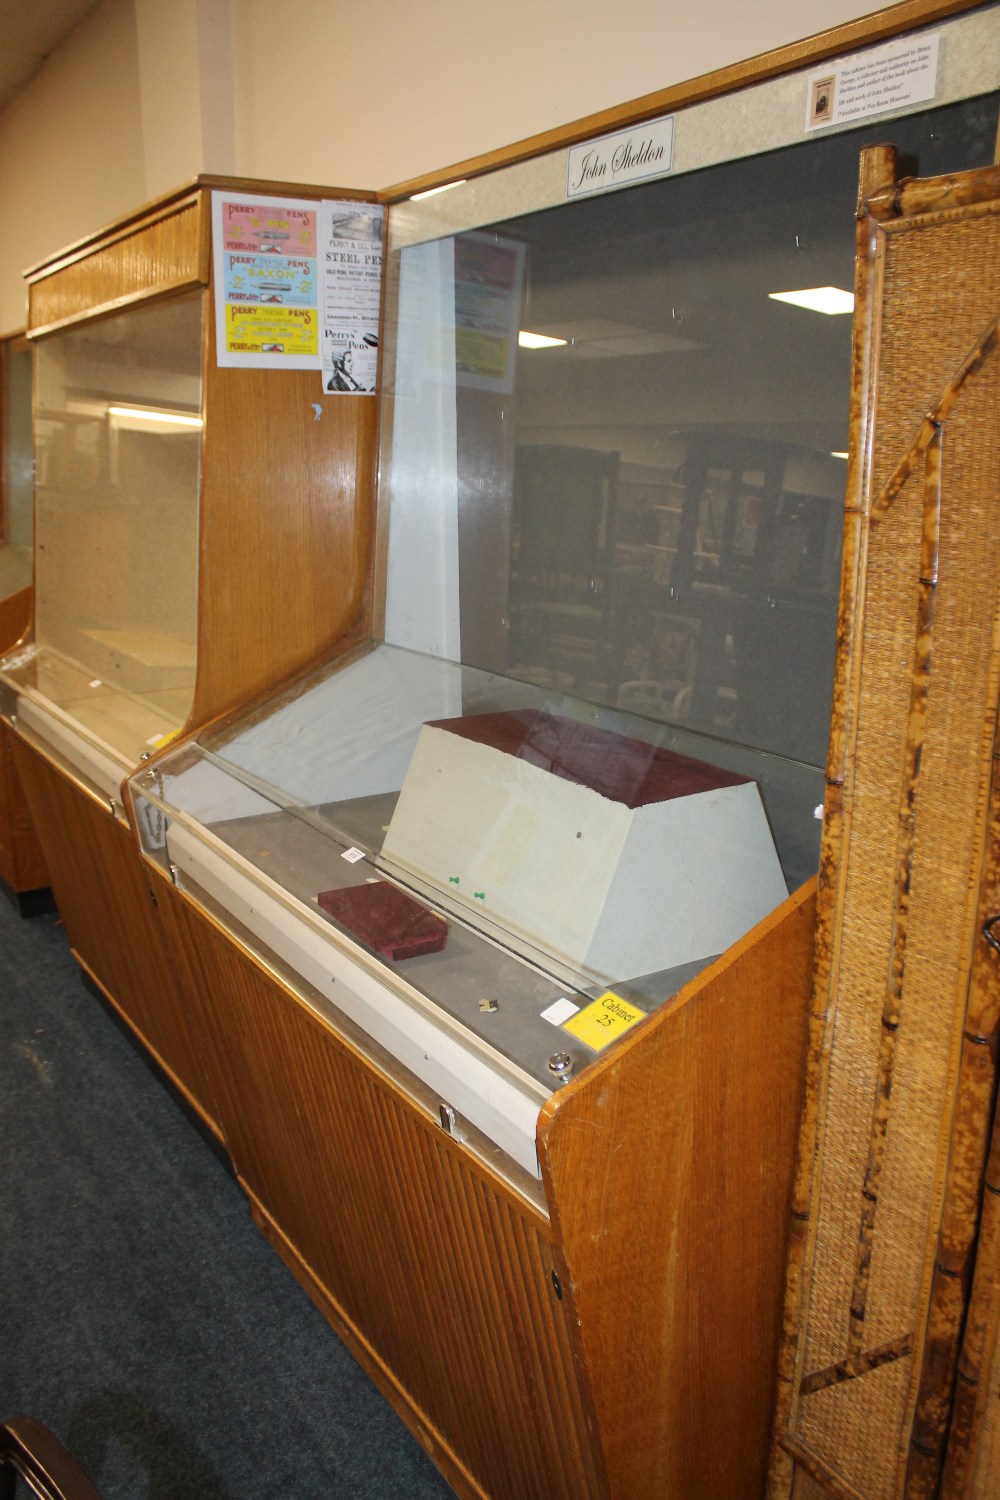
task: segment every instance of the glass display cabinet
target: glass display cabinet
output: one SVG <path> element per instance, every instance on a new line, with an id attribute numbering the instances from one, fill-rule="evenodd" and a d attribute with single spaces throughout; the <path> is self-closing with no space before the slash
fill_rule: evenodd
<path id="1" fill-rule="evenodd" d="M 169 898 L 216 1043 L 217 1090 L 228 1146 L 259 1222 L 464 1495 L 759 1497 L 764 1480 L 805 1044 L 836 628 L 851 365 L 851 320 L 858 155 L 872 128 L 809 137 L 762 83 L 764 107 L 749 127 L 745 99 L 716 98 L 673 121 L 676 173 L 575 200 L 567 185 L 593 169 L 574 145 L 390 207 L 373 624 L 367 639 L 163 753 L 129 779 L 129 798 L 147 867 Z M 892 122 L 892 133 L 925 170 L 991 159 L 996 100 L 970 99 L 965 65 L 939 83 L 938 107 Z M 839 291 L 840 317 L 802 306 L 803 290 Z M 614 149 L 650 153 L 643 122 Z M 977 52 L 974 29 L 950 54 L 951 69 Z"/>
<path id="2" fill-rule="evenodd" d="M 0 340 L 0 651 L 9 650 L 27 630 L 31 614 L 33 475 L 32 418 L 32 358 L 30 346 L 21 333 Z M 51 905 L 44 865 L 13 765 L 7 728 L 0 722 L 0 880 L 24 915 Z"/>
<path id="3" fill-rule="evenodd" d="M 212 191 L 245 196 L 281 220 L 285 202 L 299 203 L 303 219 L 327 199 L 370 202 L 370 194 L 201 177 L 28 271 L 28 337 L 34 349 L 35 490 L 34 607 L 30 632 L 0 663 L 0 705 L 63 919 L 83 969 L 122 1013 L 200 1113 L 213 1118 L 198 1042 L 127 823 L 121 790 L 122 779 L 162 743 L 232 707 L 367 627 L 370 455 L 376 409 L 373 395 L 334 401 L 323 394 L 320 369 L 222 359 L 217 334 L 217 305 L 230 293 L 215 281 L 221 257 L 212 254 Z M 272 282 L 286 262 L 269 247 Z"/>

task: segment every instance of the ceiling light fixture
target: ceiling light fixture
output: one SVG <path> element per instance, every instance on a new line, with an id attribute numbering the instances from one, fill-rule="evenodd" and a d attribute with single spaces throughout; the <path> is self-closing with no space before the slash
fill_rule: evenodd
<path id="1" fill-rule="evenodd" d="M 832 286 L 819 287 L 772 293 L 768 294 L 770 298 L 831 316 L 852 313 L 854 308 L 854 297 L 852 293 Z"/>
<path id="2" fill-rule="evenodd" d="M 464 184 L 467 179 L 460 179 L 411 195 L 410 201 L 418 201 L 429 198 Z"/>
<path id="3" fill-rule="evenodd" d="M 109 406 L 107 409 L 110 416 L 133 421 L 170 425 L 203 428 L 203 420 L 201 416 L 174 411 L 160 409 L 138 408 L 123 406 Z"/>
<path id="4" fill-rule="evenodd" d="M 518 335 L 519 346 L 524 348 L 535 349 L 567 345 L 566 339 L 549 336 L 529 331 L 521 330 Z"/>

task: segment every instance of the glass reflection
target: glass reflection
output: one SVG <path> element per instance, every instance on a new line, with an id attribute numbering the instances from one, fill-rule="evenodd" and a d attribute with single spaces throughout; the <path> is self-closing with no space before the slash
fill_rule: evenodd
<path id="1" fill-rule="evenodd" d="M 849 311 L 832 315 L 774 300 L 773 293 L 814 287 L 852 288 L 857 167 L 861 145 L 886 136 L 885 123 L 523 216 L 403 249 L 393 257 L 388 405 L 383 464 L 391 511 L 385 639 L 669 724 L 820 766 L 825 757 L 832 680 L 849 402 L 851 322 Z M 967 167 L 991 160 L 996 101 L 976 100 L 891 123 L 891 137 L 923 174 Z"/>

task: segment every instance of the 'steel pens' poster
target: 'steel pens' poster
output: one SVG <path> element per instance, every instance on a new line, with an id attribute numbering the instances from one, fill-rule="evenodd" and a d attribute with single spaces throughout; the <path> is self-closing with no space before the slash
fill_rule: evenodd
<path id="1" fill-rule="evenodd" d="M 320 290 L 323 313 L 322 362 L 324 392 L 373 392 L 376 387 L 379 312 L 382 269 L 382 229 L 383 211 L 380 205 L 345 201 L 324 201 L 320 206 Z"/>

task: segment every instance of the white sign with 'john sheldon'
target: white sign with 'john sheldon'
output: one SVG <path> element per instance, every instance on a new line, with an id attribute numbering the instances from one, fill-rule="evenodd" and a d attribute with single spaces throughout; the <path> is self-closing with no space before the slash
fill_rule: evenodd
<path id="1" fill-rule="evenodd" d="M 669 174 L 672 170 L 674 116 L 666 116 L 622 132 L 586 142 L 568 151 L 566 198 L 610 191 L 641 181 Z"/>

